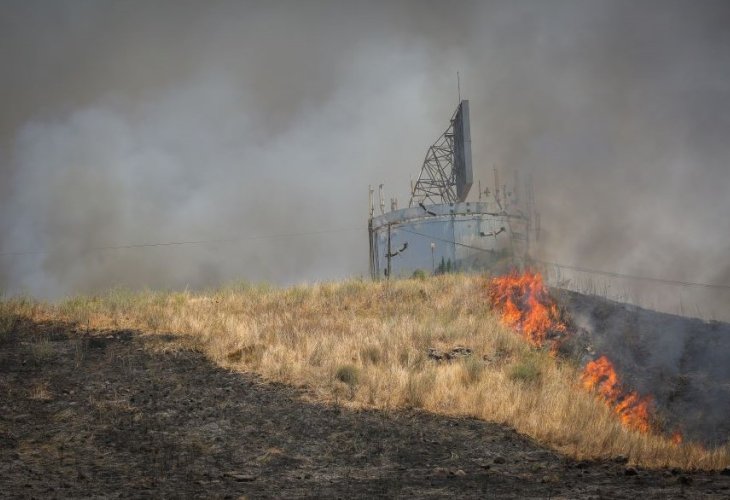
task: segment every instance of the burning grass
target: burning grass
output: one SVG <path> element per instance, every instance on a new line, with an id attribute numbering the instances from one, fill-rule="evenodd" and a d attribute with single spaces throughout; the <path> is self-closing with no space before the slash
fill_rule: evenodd
<path id="1" fill-rule="evenodd" d="M 488 295 L 502 323 L 520 334 L 532 345 L 538 348 L 550 347 L 550 352 L 555 354 L 563 341 L 570 335 L 569 329 L 557 303 L 551 296 L 543 281 L 541 274 L 531 271 L 492 278 L 488 285 Z M 653 397 L 646 395 L 642 396 L 623 385 L 610 359 L 604 355 L 585 364 L 581 377 L 581 382 L 584 389 L 593 393 L 614 411 L 622 425 L 630 430 L 642 433 L 662 434 L 653 413 Z M 675 445 L 682 443 L 682 435 L 677 430 L 670 438 Z M 516 373 L 526 374 L 531 373 L 527 364 Z"/>
<path id="2" fill-rule="evenodd" d="M 556 302 L 551 296 L 540 273 L 531 271 L 515 273 L 491 279 L 488 285 L 488 295 L 502 323 L 520 334 L 533 346 L 539 348 L 550 347 L 551 353 L 556 353 L 561 343 L 569 334 L 567 324 Z M 643 433 L 658 431 L 652 424 L 652 398 L 627 390 L 621 383 L 612 362 L 604 355 L 587 363 L 580 378 L 584 389 L 594 392 L 615 412 L 621 422 L 626 428 Z M 676 445 L 678 440 L 674 438 L 673 441 Z"/>
<path id="3" fill-rule="evenodd" d="M 567 328 L 557 304 L 552 298 L 543 282 L 542 276 L 536 272 L 527 272 L 519 274 L 512 274 L 493 278 L 490 282 L 488 288 L 488 295 L 491 302 L 499 312 L 499 318 L 504 325 L 517 331 L 534 347 L 543 347 L 548 344 L 554 352 L 568 329 Z"/>
<path id="4" fill-rule="evenodd" d="M 175 349 L 198 349 L 219 365 L 234 370 L 255 372 L 271 380 L 309 388 L 310 398 L 355 407 L 390 409 L 410 406 L 445 415 L 471 416 L 507 424 L 553 448 L 582 459 L 624 455 L 633 463 L 647 466 L 716 469 L 730 465 L 730 448 L 709 451 L 691 443 L 675 444 L 672 439 L 623 427 L 612 409 L 580 386 L 585 382 L 579 365 L 552 355 L 549 349 L 536 349 L 535 338 L 560 339 L 564 331 L 538 323 L 521 321 L 511 324 L 523 333 L 524 340 L 496 318 L 486 295 L 484 278 L 469 276 L 441 276 L 435 278 L 374 283 L 358 280 L 279 289 L 263 286 L 240 285 L 206 293 L 129 293 L 117 290 L 98 297 L 78 297 L 55 305 L 23 300 L 3 302 L 2 312 L 12 318 L 25 317 L 38 321 L 49 319 L 73 322 L 84 328 L 136 329 L 149 336 L 176 334 Z M 457 346 L 470 347 L 472 355 L 438 362 L 428 357 L 429 347 L 445 352 Z M 514 293 L 510 298 L 517 308 L 525 306 Z M 559 311 L 551 305 L 546 310 L 556 318 Z"/>
<path id="5" fill-rule="evenodd" d="M 582 376 L 582 383 L 584 388 L 590 391 L 595 391 L 615 412 L 625 427 L 644 433 L 652 431 L 651 415 L 652 401 L 651 396 L 641 396 L 635 391 L 629 391 L 623 387 L 612 363 L 606 356 L 602 356 L 597 359 L 588 363 L 584 369 Z M 673 436 L 673 442 L 678 441 Z"/>

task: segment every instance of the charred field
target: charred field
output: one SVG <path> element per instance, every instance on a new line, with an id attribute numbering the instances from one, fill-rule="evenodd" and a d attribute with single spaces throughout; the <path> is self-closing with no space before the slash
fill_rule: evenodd
<path id="1" fill-rule="evenodd" d="M 652 312 L 578 294 L 556 294 L 562 309 L 573 318 L 574 339 L 562 357 L 533 345 L 503 325 L 488 299 L 486 278 L 446 275 L 438 278 L 375 283 L 356 281 L 282 289 L 244 285 L 203 293 L 134 293 L 118 290 L 96 297 L 80 297 L 53 304 L 13 298 L 0 303 L 0 488 L 9 497 L 162 496 L 349 496 L 633 497 L 726 497 L 730 492 L 730 458 L 721 411 L 727 383 L 718 370 L 705 365 L 721 355 L 729 325 L 675 317 L 652 317 Z M 652 399 L 651 433 L 625 427 L 605 402 L 581 386 L 582 366 L 600 353 L 612 357 L 625 385 Z M 662 344 L 655 356 L 645 347 L 672 324 L 682 332 L 675 365 Z M 680 427 L 685 442 L 673 443 L 669 434 Z"/>

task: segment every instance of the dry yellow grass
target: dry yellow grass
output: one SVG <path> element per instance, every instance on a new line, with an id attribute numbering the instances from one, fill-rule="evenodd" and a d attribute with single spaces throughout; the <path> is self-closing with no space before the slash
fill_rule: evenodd
<path id="1" fill-rule="evenodd" d="M 422 280 L 400 280 L 389 282 L 349 281 L 279 289 L 263 286 L 240 285 L 205 293 L 133 293 L 116 290 L 102 296 L 74 298 L 55 305 L 23 299 L 2 302 L 3 324 L 10 324 L 8 314 L 39 320 L 54 319 L 78 323 L 85 328 L 132 328 L 151 336 L 172 332 L 180 337 L 174 344 L 164 344 L 166 349 L 194 349 L 205 353 L 212 361 L 228 369 L 255 372 L 270 380 L 310 388 L 309 397 L 346 406 L 388 409 L 415 407 L 445 415 L 468 416 L 504 423 L 552 448 L 581 459 L 624 455 L 634 464 L 652 467 L 668 466 L 695 469 L 718 469 L 730 465 L 730 447 L 708 450 L 691 442 L 677 446 L 663 436 L 644 435 L 624 429 L 605 405 L 579 388 L 579 369 L 571 363 L 534 350 L 513 333 L 499 325 L 486 300 L 484 278 L 473 276 L 444 276 Z M 449 363 L 436 363 L 426 357 L 428 348 L 448 349 L 460 345 L 473 349 L 472 356 Z"/>

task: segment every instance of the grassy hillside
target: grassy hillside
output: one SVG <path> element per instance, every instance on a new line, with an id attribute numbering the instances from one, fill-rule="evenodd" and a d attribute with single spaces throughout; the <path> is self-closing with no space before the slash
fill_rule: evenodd
<path id="1" fill-rule="evenodd" d="M 352 407 L 388 409 L 414 407 L 445 415 L 471 416 L 507 424 L 557 450 L 582 459 L 624 455 L 633 463 L 652 467 L 675 466 L 686 468 L 718 469 L 730 465 L 730 449 L 707 450 L 691 443 L 676 445 L 668 438 L 624 429 L 608 407 L 580 386 L 580 366 L 535 349 L 503 326 L 493 315 L 486 295 L 486 279 L 473 276 L 443 276 L 421 280 L 400 280 L 389 282 L 350 281 L 280 289 L 263 286 L 239 285 L 205 293 L 178 292 L 170 293 L 113 291 L 97 297 L 79 297 L 52 304 L 17 298 L 0 303 L 0 336 L 19 328 L 19 319 L 64 321 L 76 325 L 77 335 L 83 335 L 84 328 L 137 330 L 150 338 L 175 335 L 175 342 L 158 343 L 164 349 L 201 351 L 216 363 L 232 370 L 255 372 L 270 380 L 306 387 L 311 398 Z M 457 346 L 471 349 L 470 355 L 439 361 L 429 358 L 429 348 L 448 353 Z M 46 349 L 41 341 L 29 349 L 29 356 L 44 356 Z"/>

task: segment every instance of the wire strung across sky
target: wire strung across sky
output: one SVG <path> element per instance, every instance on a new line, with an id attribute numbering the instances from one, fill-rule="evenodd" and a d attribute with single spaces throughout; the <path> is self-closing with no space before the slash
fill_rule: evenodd
<path id="1" fill-rule="evenodd" d="M 305 236 L 321 234 L 327 234 L 366 230 L 368 228 L 360 227 L 340 228 L 336 229 L 295 232 L 232 238 L 201 240 L 175 241 L 90 247 L 81 250 L 85 252 L 117 250 L 124 249 L 134 249 L 220 243 L 233 243 L 246 241 Z M 639 280 L 679 286 L 730 290 L 730 285 L 693 282 L 627 274 L 553 262 L 534 259 L 531 260 L 542 264 L 554 266 L 558 268 L 572 270 L 585 273 L 610 277 Z M 403 228 L 397 230 L 418 236 L 463 247 L 482 252 L 489 252 L 489 250 L 439 237 L 413 231 Z M 40 254 L 45 254 L 46 250 L 25 250 L 27 251 L 7 252 L 0 253 L 0 256 L 18 256 Z"/>
<path id="2" fill-rule="evenodd" d="M 80 250 L 80 252 L 105 251 L 111 250 L 174 246 L 223 243 L 233 243 L 245 241 L 260 240 L 313 235 L 365 230 L 367 227 L 354 227 L 352 228 L 346 228 L 300 232 L 284 233 L 243 237 L 202 240 L 174 241 L 149 243 L 116 245 L 93 247 L 88 247 Z M 16 256 L 40 254 L 48 253 L 44 250 L 25 250 L 27 251 L 8 252 L 0 253 L 0 256 Z"/>
<path id="3" fill-rule="evenodd" d="M 547 261 L 533 258 L 532 260 L 541 264 L 554 266 L 559 268 L 577 271 L 596 275 L 653 282 L 678 286 L 693 287 L 700 287 L 716 289 L 730 290 L 730 285 L 683 281 L 646 276 L 634 275 L 608 271 L 592 269 L 586 267 L 570 265 Z M 456 245 L 483 252 L 490 252 L 490 250 L 466 244 L 413 231 L 403 228 L 399 228 L 398 230 L 434 240 Z"/>

